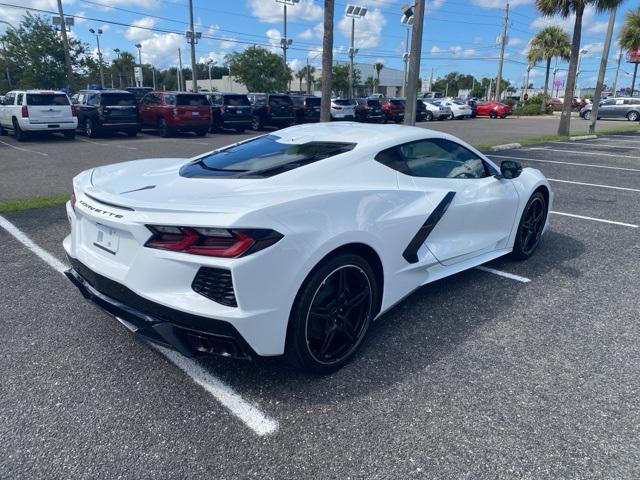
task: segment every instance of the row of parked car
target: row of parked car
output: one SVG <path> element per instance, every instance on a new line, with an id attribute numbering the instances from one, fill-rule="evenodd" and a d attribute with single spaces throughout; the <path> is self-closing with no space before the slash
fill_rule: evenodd
<path id="1" fill-rule="evenodd" d="M 31 131 L 61 132 L 68 138 L 73 138 L 78 130 L 91 138 L 103 132 L 122 132 L 134 137 L 142 129 L 155 129 L 163 138 L 178 132 L 193 132 L 201 137 L 210 132 L 231 129 L 241 132 L 247 129 L 260 130 L 266 127 L 282 128 L 293 124 L 319 121 L 321 98 L 309 95 L 294 95 L 279 93 L 197 93 L 169 91 L 155 91 L 144 87 L 125 90 L 110 89 L 96 90 L 81 90 L 69 98 L 64 92 L 39 90 L 10 91 L 0 102 L 0 134 L 13 133 L 19 141 L 25 140 Z M 333 120 L 348 120 L 364 122 L 403 122 L 405 113 L 405 100 L 401 98 L 369 98 L 347 99 L 336 98 L 331 100 L 331 116 Z M 504 118 L 511 113 L 510 106 L 494 102 L 483 103 L 471 100 L 422 98 L 417 100 L 416 121 L 470 118 L 479 115 Z"/>

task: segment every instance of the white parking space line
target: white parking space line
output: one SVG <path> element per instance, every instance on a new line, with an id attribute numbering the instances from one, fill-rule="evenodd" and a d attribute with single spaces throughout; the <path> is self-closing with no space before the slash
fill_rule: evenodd
<path id="1" fill-rule="evenodd" d="M 111 147 L 115 147 L 124 148 L 130 150 L 137 150 L 137 148 L 133 147 L 129 147 L 121 145 L 116 144 L 102 143 L 76 137 L 77 140 L 87 143 L 100 146 Z"/>
<path id="2" fill-rule="evenodd" d="M 579 151 L 562 149 L 555 149 L 547 147 L 536 147 L 529 150 L 550 152 L 569 153 L 584 155 L 591 155 L 611 157 L 620 158 L 628 158 L 633 159 L 640 160 L 640 157 L 636 156 L 598 152 Z"/>
<path id="3" fill-rule="evenodd" d="M 547 178 L 548 181 L 555 182 L 571 184 L 586 186 L 593 187 L 613 189 L 619 190 L 636 192 L 640 192 L 640 189 L 631 188 L 614 186 L 598 184 L 587 183 L 574 181 Z"/>
<path id="4" fill-rule="evenodd" d="M 157 350 L 170 360 L 175 365 L 189 376 L 192 380 L 203 388 L 214 397 L 225 407 L 238 418 L 242 421 L 258 435 L 262 436 L 273 433 L 278 430 L 278 422 L 270 418 L 264 414 L 256 407 L 252 405 L 245 400 L 230 387 L 217 378 L 208 373 L 202 366 L 176 352 L 157 345 L 150 344 Z"/>
<path id="5" fill-rule="evenodd" d="M 550 211 L 550 213 L 557 215 L 565 216 L 575 218 L 587 220 L 616 225 L 628 227 L 633 228 L 638 228 L 638 225 L 621 222 L 603 219 L 585 216 L 575 214 L 571 214 L 563 212 L 554 211 Z"/>
<path id="6" fill-rule="evenodd" d="M 519 160 L 523 161 L 556 164 L 576 166 L 598 168 L 617 170 L 625 171 L 636 172 L 640 173 L 640 169 L 629 168 L 621 167 L 617 167 L 601 165 L 580 163 L 549 160 L 538 159 L 534 158 L 529 158 L 509 156 L 497 155 L 489 155 L 490 158 L 501 158 Z"/>
<path id="7" fill-rule="evenodd" d="M 477 266 L 476 269 L 489 273 L 490 273 L 506 278 L 524 283 L 528 283 L 532 281 L 528 278 L 524 277 L 513 274 L 499 270 L 484 266 Z"/>
<path id="8" fill-rule="evenodd" d="M 57 271 L 62 273 L 69 268 L 67 266 L 45 250 L 40 247 L 36 244 L 25 234 L 12 223 L 2 216 L 0 214 L 0 226 L 3 228 L 21 243 Z"/>
<path id="9" fill-rule="evenodd" d="M 3 141 L 0 141 L 0 144 L 7 146 L 16 150 L 32 153 L 37 154 L 43 156 L 50 156 L 46 153 L 19 147 L 15 146 Z"/>
<path id="10" fill-rule="evenodd" d="M 635 150 L 640 149 L 640 146 L 618 145 L 614 143 L 603 143 L 581 142 L 578 143 L 576 142 L 554 141 L 553 144 L 570 145 L 575 146 L 596 148 L 597 149 L 609 149 L 613 147 L 622 148 L 629 150 Z"/>
<path id="11" fill-rule="evenodd" d="M 262 436 L 276 432 L 279 426 L 278 422 L 260 411 L 258 407 L 253 405 L 245 400 L 229 386 L 219 379 L 212 375 L 196 362 L 175 352 L 156 345 L 149 344 L 164 355 L 168 360 L 185 373 L 197 384 L 203 388 L 235 416 L 258 435 Z M 69 267 L 33 242 L 28 236 L 7 219 L 0 215 L 0 226 L 26 247 L 59 273 L 63 274 Z"/>

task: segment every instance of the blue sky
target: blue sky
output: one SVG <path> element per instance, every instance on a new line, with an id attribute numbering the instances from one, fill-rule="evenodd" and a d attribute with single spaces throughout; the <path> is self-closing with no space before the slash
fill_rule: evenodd
<path id="1" fill-rule="evenodd" d="M 183 62 L 188 64 L 187 43 L 180 33 L 187 29 L 188 15 L 188 0 L 64 0 L 63 5 L 67 14 L 77 15 L 73 34 L 95 47 L 95 41 L 88 28 L 102 28 L 101 47 L 106 58 L 114 57 L 113 48 L 135 52 L 134 43 L 142 43 L 143 62 L 151 62 L 160 68 L 177 64 L 177 48 L 183 47 Z M 423 43 L 422 76 L 427 77 L 433 67 L 435 78 L 453 70 L 478 76 L 492 76 L 496 74 L 499 49 L 495 41 L 501 30 L 505 2 L 501 0 L 433 0 L 427 2 Z M 273 0 L 193 0 L 197 29 L 203 33 L 203 38 L 197 46 L 197 58 L 212 59 L 221 64 L 225 55 L 253 44 L 265 45 L 280 53 L 279 42 L 283 32 L 282 5 Z M 359 50 L 357 61 L 363 63 L 381 61 L 389 67 L 401 68 L 405 28 L 400 22 L 401 6 L 407 0 L 362 0 L 354 4 L 366 6 L 369 10 L 365 18 L 356 21 L 356 46 Z M 533 0 L 512 0 L 510 11 L 509 42 L 504 70 L 504 78 L 521 85 L 526 68 L 525 54 L 528 41 L 540 28 L 549 24 L 559 24 L 571 34 L 573 19 L 545 18 L 536 12 Z M 322 30 L 323 0 L 300 0 L 300 4 L 288 8 L 288 37 L 294 41 L 288 55 L 291 68 L 299 70 L 309 55 L 311 64 L 319 65 L 320 59 Z M 595 84 L 608 17 L 596 14 L 593 9 L 586 9 L 582 45 L 588 52 L 583 57 L 579 83 L 585 87 Z M 336 1 L 334 46 L 336 59 L 346 60 L 349 42 L 350 22 L 343 16 L 347 1 Z M 56 0 L 5 0 L 12 4 L 55 11 Z M 15 23 L 25 11 L 0 5 L 0 18 Z M 618 12 L 616 35 L 626 10 L 638 8 L 640 0 L 624 2 Z M 632 66 L 623 62 L 619 83 L 622 87 L 630 83 Z M 615 71 L 617 47 L 611 52 L 607 80 L 611 82 Z M 537 86 L 543 81 L 544 69 L 540 66 L 533 70 L 530 80 Z M 563 79 L 566 74 L 566 64 L 560 63 L 557 79 Z M 132 27 L 146 26 L 149 30 Z"/>

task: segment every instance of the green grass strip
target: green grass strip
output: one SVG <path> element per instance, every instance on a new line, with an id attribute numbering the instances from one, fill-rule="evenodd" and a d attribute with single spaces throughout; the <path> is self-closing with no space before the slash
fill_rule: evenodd
<path id="1" fill-rule="evenodd" d="M 64 205 L 69 199 L 69 194 L 61 194 L 58 195 L 35 197 L 27 199 L 19 199 L 3 201 L 0 201 L 0 214 L 15 212 L 38 208 L 50 207 Z"/>

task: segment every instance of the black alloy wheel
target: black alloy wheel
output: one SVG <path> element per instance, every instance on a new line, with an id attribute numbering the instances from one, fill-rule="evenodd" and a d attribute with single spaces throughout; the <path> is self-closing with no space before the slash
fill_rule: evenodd
<path id="1" fill-rule="evenodd" d="M 90 138 L 94 138 L 95 134 L 92 121 L 89 117 L 85 120 L 84 127 L 84 132 L 86 136 Z"/>
<path id="2" fill-rule="evenodd" d="M 589 110 L 587 111 L 585 111 L 582 116 L 584 120 L 590 120 L 591 118 L 591 111 Z"/>
<path id="3" fill-rule="evenodd" d="M 429 110 L 426 114 L 426 121 L 432 121 L 433 119 L 433 113 L 430 111 Z"/>
<path id="4" fill-rule="evenodd" d="M 518 229 L 512 254 L 514 258 L 521 260 L 529 258 L 539 246 L 547 215 L 547 206 L 544 196 L 539 192 L 535 192 L 529 200 L 524 210 Z"/>
<path id="5" fill-rule="evenodd" d="M 334 258 L 323 264 L 313 272 L 302 287 L 292 311 L 291 323 L 287 341 L 286 356 L 293 364 L 307 371 L 318 373 L 329 373 L 338 369 L 348 362 L 360 345 L 365 337 L 377 306 L 378 293 L 375 275 L 367 261 L 357 255 L 345 254 Z"/>

